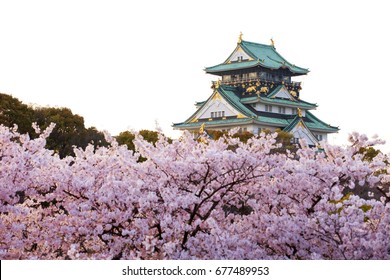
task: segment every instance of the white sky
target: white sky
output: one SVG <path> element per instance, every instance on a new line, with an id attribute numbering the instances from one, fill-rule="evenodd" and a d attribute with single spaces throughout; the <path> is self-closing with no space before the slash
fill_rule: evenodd
<path id="1" fill-rule="evenodd" d="M 240 30 L 245 40 L 268 44 L 273 37 L 277 51 L 293 64 L 311 69 L 307 77 L 294 79 L 303 82 L 302 99 L 319 105 L 314 114 L 324 121 L 341 128 L 340 133 L 329 136 L 331 144 L 345 144 L 349 132 L 356 131 L 370 136 L 377 134 L 389 143 L 381 149 L 390 152 L 389 106 L 390 84 L 390 0 L 352 1 L 287 1 L 214 0 L 182 1 L 165 0 L 133 1 L 36 0 L 32 1 L 0 0 L 0 92 L 10 94 L 27 104 L 67 107 L 84 118 L 87 127 L 94 126 L 101 130 L 107 130 L 114 135 L 128 129 L 155 129 L 157 121 L 167 135 L 174 136 L 178 134 L 171 129 L 171 123 L 182 122 L 195 111 L 194 101 L 204 101 L 211 93 L 211 81 L 218 78 L 204 73 L 203 68 L 223 62 L 235 48 Z"/>

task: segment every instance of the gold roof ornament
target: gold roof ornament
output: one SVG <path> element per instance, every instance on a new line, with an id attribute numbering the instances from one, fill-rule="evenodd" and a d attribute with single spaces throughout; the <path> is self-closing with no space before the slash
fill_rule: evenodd
<path id="1" fill-rule="evenodd" d="M 215 88 L 218 89 L 219 88 L 221 84 L 221 80 L 217 80 L 215 84 Z"/>
<path id="2" fill-rule="evenodd" d="M 269 91 L 268 87 L 264 86 L 260 88 L 260 93 L 265 93 L 265 94 L 269 92 Z"/>
<path id="3" fill-rule="evenodd" d="M 246 90 L 247 94 L 248 93 L 256 92 L 256 88 L 257 90 L 256 86 L 249 86 Z"/>
<path id="4" fill-rule="evenodd" d="M 207 134 L 205 130 L 205 123 L 202 123 L 202 124 L 199 129 L 199 134 L 198 138 L 197 138 L 199 142 L 206 144 L 208 143 L 207 138 Z"/>
<path id="5" fill-rule="evenodd" d="M 238 38 L 238 43 L 240 44 L 242 42 L 242 38 L 243 34 L 241 31 Z"/>
<path id="6" fill-rule="evenodd" d="M 302 118 L 302 110 L 299 108 L 297 108 L 297 113 L 300 118 Z"/>
<path id="7" fill-rule="evenodd" d="M 271 43 L 271 46 L 275 48 L 275 44 L 273 38 L 270 39 Z"/>
<path id="8" fill-rule="evenodd" d="M 203 134 L 205 129 L 205 123 L 204 123 L 200 126 L 199 133 L 199 134 Z"/>

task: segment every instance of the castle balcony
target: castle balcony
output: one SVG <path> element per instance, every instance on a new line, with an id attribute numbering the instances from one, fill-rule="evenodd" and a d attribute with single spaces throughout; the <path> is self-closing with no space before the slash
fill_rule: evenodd
<path id="1" fill-rule="evenodd" d="M 243 84 L 260 83 L 260 85 L 268 85 L 272 84 L 277 85 L 283 84 L 284 85 L 290 90 L 294 90 L 298 92 L 301 88 L 301 82 L 289 81 L 278 80 L 272 79 L 249 78 L 241 78 L 243 79 L 225 80 L 219 81 L 219 83 L 223 85 L 238 86 Z M 212 85 L 213 89 L 216 85 L 218 81 L 212 81 Z"/>

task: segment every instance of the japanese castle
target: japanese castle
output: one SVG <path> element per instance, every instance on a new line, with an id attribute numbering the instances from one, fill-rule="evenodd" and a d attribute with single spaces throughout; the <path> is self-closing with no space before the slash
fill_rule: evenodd
<path id="1" fill-rule="evenodd" d="M 247 131 L 256 134 L 265 129 L 272 131 L 279 129 L 291 133 L 295 143 L 300 139 L 305 139 L 309 145 L 316 146 L 320 140 L 327 140 L 327 135 L 338 131 L 339 129 L 320 120 L 310 111 L 317 108 L 317 104 L 306 102 L 300 98 L 301 82 L 292 81 L 292 77 L 305 75 L 310 71 L 290 63 L 276 51 L 272 38 L 271 45 L 261 44 L 242 40 L 241 32 L 236 48 L 223 63 L 210 67 L 205 68 L 206 73 L 221 76 L 218 80 L 212 82 L 213 94 L 205 101 L 195 103 L 197 110 L 185 122 L 172 124 L 174 129 L 187 130 L 197 133 L 200 129 L 213 130 L 227 130 L 237 127 L 242 131 Z"/>

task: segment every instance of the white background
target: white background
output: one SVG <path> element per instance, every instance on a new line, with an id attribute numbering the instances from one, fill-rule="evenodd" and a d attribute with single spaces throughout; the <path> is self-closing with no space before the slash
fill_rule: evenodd
<path id="1" fill-rule="evenodd" d="M 273 38 L 277 50 L 291 63 L 310 69 L 310 73 L 299 81 L 303 81 L 302 100 L 319 104 L 315 115 L 332 125 L 339 126 L 341 130 L 337 135 L 330 135 L 329 140 L 331 144 L 346 144 L 347 134 L 354 130 L 371 136 L 375 134 L 390 142 L 389 118 L 390 44 L 390 0 L 354 1 L 307 1 L 301 0 L 287 1 L 252 1 L 248 0 L 182 1 L 69 0 L 65 1 L 45 0 L 26 1 L 20 0 L 0 1 L 0 92 L 9 94 L 28 104 L 68 107 L 75 113 L 84 117 L 87 126 L 94 126 L 101 130 L 107 130 L 114 135 L 128 129 L 155 129 L 156 121 L 166 134 L 174 137 L 179 134 L 171 128 L 172 123 L 181 122 L 188 118 L 195 110 L 194 101 L 204 101 L 211 93 L 211 81 L 217 78 L 204 73 L 203 68 L 223 62 L 235 48 L 239 33 L 243 32 L 243 39 L 266 44 Z M 389 144 L 382 150 L 390 152 Z"/>
<path id="2" fill-rule="evenodd" d="M 256 260 L 248 261 L 235 261 L 221 260 L 199 261 L 136 261 L 2 261 L 1 280 L 25 279 L 34 280 L 50 280 L 54 279 L 63 280 L 75 279 L 114 280 L 124 280 L 128 279 L 137 280 L 158 280 L 162 279 L 173 280 L 185 280 L 192 279 L 196 280 L 200 279 L 205 280 L 250 280 L 254 279 L 271 280 L 276 280 L 297 279 L 302 280 L 325 279 L 351 279 L 356 280 L 379 279 L 384 279 L 387 274 L 389 261 L 273 261 Z M 173 270 L 179 267 L 184 274 L 187 269 L 206 269 L 207 274 L 203 276 L 145 276 L 123 275 L 123 269 L 127 270 L 127 265 L 132 269 L 142 268 L 151 269 L 160 269 L 164 268 Z M 269 267 L 269 275 L 238 275 L 233 274 L 229 275 L 216 275 L 217 269 L 223 272 L 223 267 Z"/>

